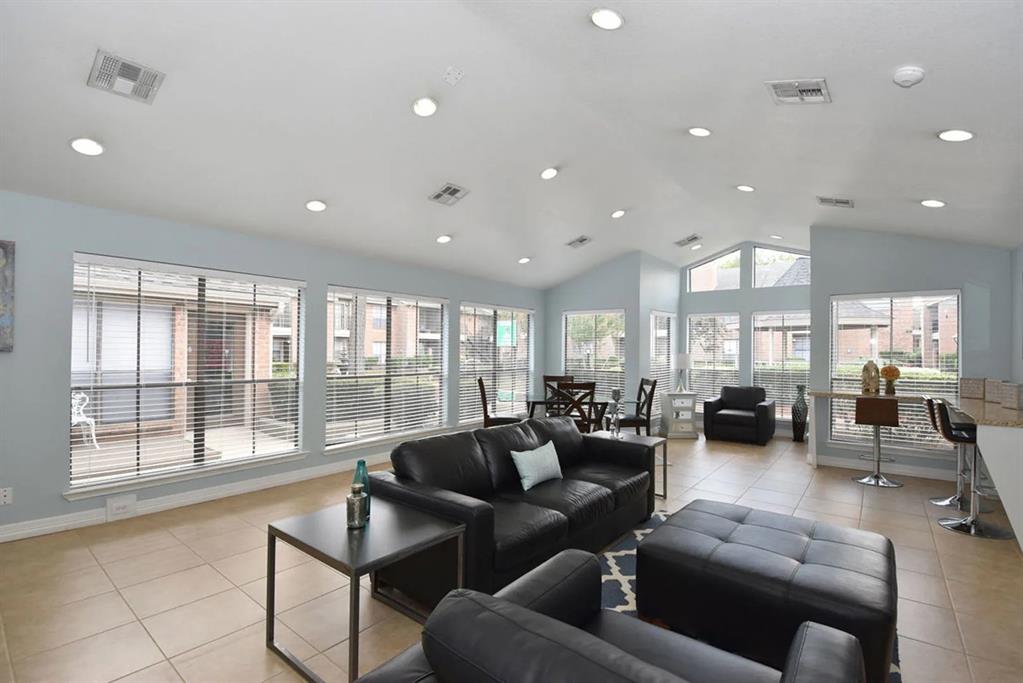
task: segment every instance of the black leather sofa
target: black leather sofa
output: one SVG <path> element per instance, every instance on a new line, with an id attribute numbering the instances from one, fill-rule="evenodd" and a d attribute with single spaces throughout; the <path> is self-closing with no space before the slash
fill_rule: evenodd
<path id="1" fill-rule="evenodd" d="M 595 552 L 651 516 L 654 508 L 654 450 L 645 446 L 581 434 L 570 417 L 529 418 L 520 423 L 405 442 L 392 450 L 392 472 L 371 473 L 371 495 L 385 498 L 466 524 L 464 552 L 464 587 L 491 594 L 565 548 L 579 548 Z M 455 552 L 444 544 L 387 566 L 376 573 L 375 580 L 379 589 L 396 589 L 427 607 L 433 607 L 456 584 Z M 553 440 L 564 479 L 544 482 L 524 492 L 510 452 L 533 449 Z"/>
<path id="2" fill-rule="evenodd" d="M 425 624 L 421 641 L 358 681 L 362 683 L 629 683 L 863 683 L 863 664 L 857 639 L 849 634 L 811 622 L 803 623 L 793 638 L 782 670 L 777 670 L 621 613 L 601 608 L 601 568 L 595 556 L 581 551 L 566 550 L 491 597 L 471 590 L 453 590 L 442 601 Z"/>
<path id="3" fill-rule="evenodd" d="M 776 424 L 774 400 L 766 400 L 766 391 L 760 387 L 736 387 L 726 386 L 722 388 L 720 397 L 711 401 L 705 401 L 703 417 L 705 438 L 738 441 L 764 445 L 773 437 Z"/>

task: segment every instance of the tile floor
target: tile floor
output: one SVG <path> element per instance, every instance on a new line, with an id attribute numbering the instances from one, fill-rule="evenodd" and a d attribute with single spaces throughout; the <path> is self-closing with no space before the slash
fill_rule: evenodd
<path id="1" fill-rule="evenodd" d="M 266 522 L 341 502 L 349 475 L 338 475 L 108 524 L 0 545 L 0 682 L 84 683 L 94 681 L 244 683 L 263 681 L 290 683 L 300 680 L 263 645 Z M 900 597 L 898 630 L 905 683 L 1023 682 L 1023 555 L 1015 542 L 995 542 L 963 537 L 940 529 L 934 521 L 946 511 L 925 504 L 927 497 L 951 492 L 950 483 L 901 477 L 907 486 L 897 490 L 866 490 L 850 481 L 851 471 L 806 466 L 804 447 L 779 438 L 764 448 L 719 442 L 671 441 L 667 500 L 658 504 L 672 512 L 695 498 L 714 499 L 877 531 L 893 538 L 897 551 Z M 288 647 L 328 681 L 345 681 L 347 658 L 347 579 L 283 544 L 278 546 L 278 634 Z M 365 583 L 363 591 L 360 667 L 367 672 L 418 639 L 418 624 L 371 599 Z"/>

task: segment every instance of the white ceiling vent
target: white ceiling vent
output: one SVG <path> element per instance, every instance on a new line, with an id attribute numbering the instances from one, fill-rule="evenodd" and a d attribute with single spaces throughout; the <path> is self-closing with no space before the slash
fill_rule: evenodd
<path id="1" fill-rule="evenodd" d="M 831 103 L 831 97 L 825 79 L 818 78 L 816 79 L 790 80 L 767 81 L 765 84 L 771 94 L 773 101 L 777 104 L 798 104 Z"/>
<path id="2" fill-rule="evenodd" d="M 450 206 L 454 204 L 464 197 L 468 192 L 468 190 L 452 183 L 447 183 L 437 191 L 429 196 L 430 200 L 441 204 Z"/>
<path id="3" fill-rule="evenodd" d="M 443 80 L 447 83 L 452 86 L 456 85 L 464 76 L 464 71 L 453 66 L 449 66 L 446 70 L 443 76 Z"/>
<path id="4" fill-rule="evenodd" d="M 565 245 L 574 248 L 579 248 L 588 244 L 592 241 L 591 237 L 584 235 L 580 235 L 580 236 L 570 241 Z"/>
<path id="5" fill-rule="evenodd" d="M 675 242 L 676 245 L 680 247 L 684 247 L 689 245 L 702 239 L 700 235 L 694 233 L 686 237 Z"/>
<path id="6" fill-rule="evenodd" d="M 166 74 L 98 49 L 87 83 L 88 86 L 123 96 L 133 100 L 151 104 Z"/>
<path id="7" fill-rule="evenodd" d="M 850 199 L 817 196 L 818 205 L 842 208 L 854 208 L 854 201 Z"/>

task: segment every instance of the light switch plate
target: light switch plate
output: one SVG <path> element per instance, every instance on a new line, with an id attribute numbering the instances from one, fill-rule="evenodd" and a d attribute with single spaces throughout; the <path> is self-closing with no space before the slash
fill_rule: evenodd
<path id="1" fill-rule="evenodd" d="M 107 520 L 110 521 L 135 516 L 137 499 L 135 494 L 127 494 L 119 496 L 111 497 L 106 499 Z"/>

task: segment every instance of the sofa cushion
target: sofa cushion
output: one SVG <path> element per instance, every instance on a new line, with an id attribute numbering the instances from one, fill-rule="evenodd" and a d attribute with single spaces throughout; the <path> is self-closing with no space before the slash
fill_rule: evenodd
<path id="1" fill-rule="evenodd" d="M 571 479 L 561 479 L 544 482 L 527 491 L 509 492 L 500 492 L 499 497 L 508 500 L 520 501 L 559 511 L 569 519 L 569 533 L 573 534 L 608 515 L 615 509 L 615 499 L 611 490 L 593 483 Z"/>
<path id="2" fill-rule="evenodd" d="M 490 475 L 491 485 L 495 492 L 506 489 L 521 490 L 520 478 L 511 455 L 511 451 L 528 451 L 539 447 L 542 443 L 526 422 L 477 430 L 473 433 L 479 443 Z"/>
<path id="3" fill-rule="evenodd" d="M 714 419 L 715 423 L 723 425 L 745 426 L 752 427 L 756 427 L 756 419 L 755 412 L 751 410 L 746 410 L 728 408 L 720 410 L 714 414 Z"/>
<path id="4" fill-rule="evenodd" d="M 536 558 L 552 556 L 565 547 L 569 530 L 568 520 L 564 514 L 552 509 L 523 502 L 495 498 L 489 501 L 494 509 L 495 570 L 506 571 L 533 562 Z"/>
<path id="5" fill-rule="evenodd" d="M 562 473 L 556 451 L 552 441 L 548 441 L 543 445 L 533 450 L 521 452 L 512 450 L 511 454 L 517 471 L 519 475 L 522 488 L 524 492 L 545 481 L 562 478 Z"/>
<path id="6" fill-rule="evenodd" d="M 392 450 L 390 459 L 396 475 L 421 483 L 479 498 L 489 497 L 493 490 L 489 470 L 479 443 L 470 431 L 414 440 L 402 443 Z"/>
<path id="7" fill-rule="evenodd" d="M 546 417 L 529 419 L 527 423 L 541 442 L 552 441 L 557 451 L 562 470 L 583 460 L 584 454 L 584 448 L 583 437 L 575 423 L 571 417 Z"/>
<path id="8" fill-rule="evenodd" d="M 624 506 L 637 498 L 646 497 L 650 484 L 648 472 L 629 468 L 619 465 L 601 462 L 584 462 L 572 467 L 563 473 L 564 478 L 584 481 L 600 485 L 610 490 L 614 496 L 616 509 Z"/>
<path id="9" fill-rule="evenodd" d="M 726 408 L 732 408 L 742 410 L 755 410 L 756 404 L 766 400 L 766 393 L 765 389 L 761 387 L 741 386 L 724 386 L 721 390 L 721 396 Z"/>

